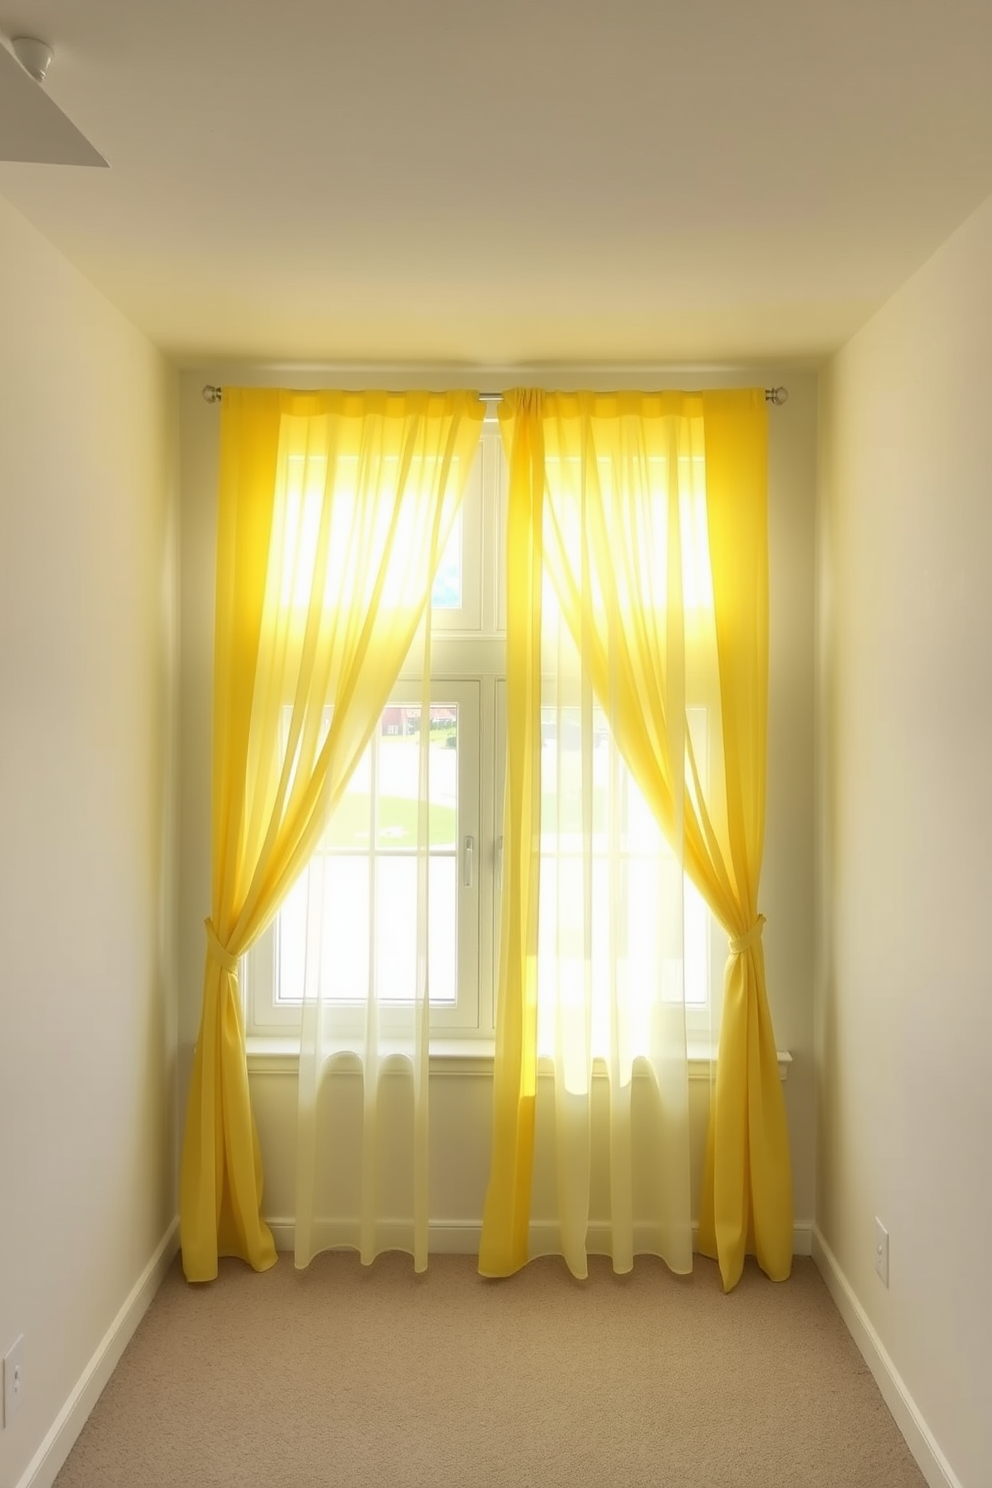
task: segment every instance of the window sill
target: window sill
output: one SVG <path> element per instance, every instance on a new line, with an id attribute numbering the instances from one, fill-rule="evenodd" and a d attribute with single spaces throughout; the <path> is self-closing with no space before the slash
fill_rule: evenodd
<path id="1" fill-rule="evenodd" d="M 491 1077 L 494 1063 L 494 1042 L 486 1039 L 432 1039 L 430 1049 L 430 1075 L 466 1075 Z M 250 1036 L 246 1039 L 248 1074 L 296 1075 L 298 1071 L 299 1041 L 289 1038 Z M 689 1079 L 710 1079 L 711 1055 L 705 1047 L 689 1045 Z M 794 1058 L 789 1051 L 777 1051 L 780 1080 L 785 1083 Z M 359 1072 L 360 1066 L 355 1056 L 339 1055 L 337 1059 L 341 1072 Z M 550 1074 L 550 1061 L 540 1060 L 538 1076 Z M 594 1065 L 594 1075 L 605 1076 L 605 1066 L 598 1059 Z"/>

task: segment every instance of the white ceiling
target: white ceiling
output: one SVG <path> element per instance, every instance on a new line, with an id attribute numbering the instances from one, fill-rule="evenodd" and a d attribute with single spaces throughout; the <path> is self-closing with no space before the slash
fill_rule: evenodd
<path id="1" fill-rule="evenodd" d="M 110 163 L 111 170 L 0 164 L 0 192 L 150 336 L 185 366 L 219 358 L 293 362 L 477 365 L 816 362 L 847 338 L 992 190 L 992 3 L 988 0 L 624 0 L 504 0 L 488 6 L 463 0 L 0 0 L 0 32 L 39 35 L 55 47 L 47 91 Z"/>

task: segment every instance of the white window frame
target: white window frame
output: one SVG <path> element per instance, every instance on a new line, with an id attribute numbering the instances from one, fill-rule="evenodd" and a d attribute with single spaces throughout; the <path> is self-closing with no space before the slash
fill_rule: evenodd
<path id="1" fill-rule="evenodd" d="M 497 906 L 495 786 L 497 767 L 495 736 L 495 680 L 505 675 L 505 635 L 497 628 L 497 597 L 500 591 L 500 492 L 506 483 L 498 422 L 491 414 L 485 422 L 462 505 L 462 606 L 458 608 L 431 610 L 431 704 L 459 703 L 458 884 L 458 994 L 455 1005 L 432 1004 L 430 1029 L 444 1039 L 493 1041 Z M 302 1004 L 276 996 L 278 916 L 241 961 L 247 1032 L 257 1038 L 299 1036 Z M 420 647 L 416 642 L 390 694 L 389 705 L 421 702 Z M 463 883 L 465 837 L 474 838 L 472 887 Z M 384 1030 L 388 1032 L 389 1004 L 382 1007 Z"/>

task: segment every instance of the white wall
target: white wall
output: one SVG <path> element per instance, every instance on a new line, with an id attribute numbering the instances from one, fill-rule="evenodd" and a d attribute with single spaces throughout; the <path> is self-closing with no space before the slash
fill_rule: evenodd
<path id="1" fill-rule="evenodd" d="M 25 1335 L 24 1406 L 0 1434 L 0 1484 L 20 1483 L 126 1299 L 170 1229 L 175 1216 L 176 1046 L 174 935 L 176 674 L 176 379 L 160 354 L 33 229 L 0 199 L 0 1021 L 0 1351 Z M 38 1482 L 60 1465 L 50 1456 Z"/>
<path id="2" fill-rule="evenodd" d="M 761 369 L 730 376 L 651 377 L 653 386 L 789 383 L 789 402 L 770 411 L 771 690 L 767 837 L 761 906 L 769 921 L 765 937 L 771 1005 L 779 1048 L 795 1057 L 785 1089 L 792 1144 L 797 1224 L 811 1225 L 814 1195 L 812 967 L 813 884 L 813 614 L 816 381 L 813 376 Z M 204 958 L 203 918 L 210 910 L 209 826 L 213 603 L 219 415 L 200 395 L 204 382 L 269 383 L 294 386 L 335 385 L 418 385 L 408 372 L 370 381 L 368 372 L 314 374 L 312 370 L 213 367 L 185 374 L 181 380 L 182 514 L 181 768 L 180 1049 L 182 1103 L 199 1020 Z M 431 1244 L 470 1242 L 480 1222 L 488 1173 L 491 1111 L 491 1075 L 461 1065 L 431 1076 Z M 265 1166 L 264 1214 L 291 1224 L 294 1215 L 296 1083 L 292 1059 L 271 1063 L 250 1060 L 252 1098 Z M 708 1103 L 707 1082 L 694 1080 L 691 1090 L 694 1140 L 694 1187 L 698 1195 Z M 333 1095 L 340 1150 L 348 1148 L 348 1108 L 358 1097 L 359 1081 L 343 1075 Z M 553 1172 L 545 1152 L 538 1150 L 533 1213 L 537 1220 L 553 1211 Z M 575 387 L 603 381 L 603 373 L 541 373 L 544 385 Z M 504 386 L 527 379 L 526 372 L 500 369 L 478 374 L 471 385 Z M 606 374 L 610 386 L 636 386 L 646 380 Z M 419 385 L 449 384 L 435 369 Z M 331 1213 L 329 1199 L 318 1203 L 318 1213 Z M 353 1166 L 353 1193 L 357 1195 L 357 1162 Z M 287 1231 L 279 1231 L 276 1243 L 286 1244 Z M 449 385 L 470 385 L 457 376 Z"/>
<path id="3" fill-rule="evenodd" d="M 821 417 L 819 810 L 821 831 L 817 992 L 819 1229 L 850 1294 L 964 1487 L 981 1488 L 992 1480 L 992 1293 L 988 1285 L 988 1249 L 992 1226 L 992 977 L 986 941 L 992 891 L 992 461 L 992 206 L 989 200 L 832 361 L 822 375 Z M 874 1216 L 890 1230 L 890 1284 L 887 1291 L 874 1273 Z"/>

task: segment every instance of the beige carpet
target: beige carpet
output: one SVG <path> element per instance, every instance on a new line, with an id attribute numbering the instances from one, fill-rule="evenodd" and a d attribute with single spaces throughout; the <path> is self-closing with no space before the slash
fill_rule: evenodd
<path id="1" fill-rule="evenodd" d="M 615 1278 L 606 1261 L 595 1260 L 589 1282 L 575 1283 L 557 1259 L 542 1259 L 508 1282 L 483 1282 L 469 1257 L 434 1256 L 426 1276 L 416 1277 L 409 1258 L 390 1254 L 367 1270 L 352 1253 L 320 1256 L 306 1273 L 295 1272 L 288 1256 L 264 1276 L 227 1261 L 216 1284 L 192 1289 L 173 1268 L 57 1479 L 57 1488 L 194 1488 L 439 1485 L 569 1488 L 618 1484 L 663 1488 L 926 1488 L 911 1456 L 811 1261 L 798 1259 L 791 1281 L 775 1286 L 750 1265 L 738 1290 L 724 1297 L 714 1264 L 700 1259 L 692 1278 L 676 1279 L 659 1263 L 642 1257 L 629 1277 Z"/>

